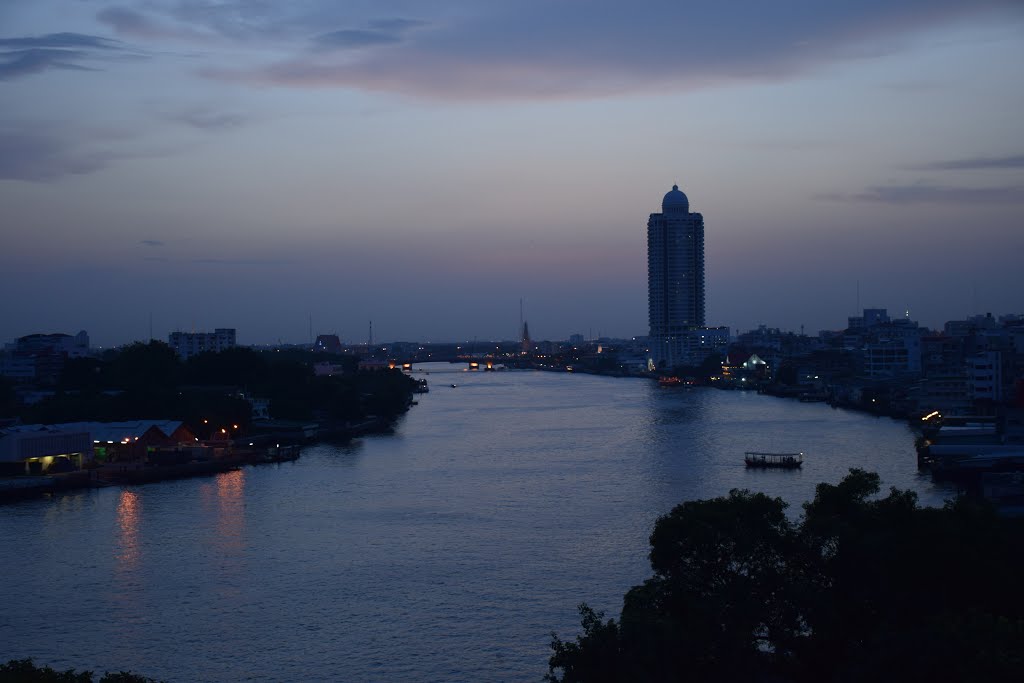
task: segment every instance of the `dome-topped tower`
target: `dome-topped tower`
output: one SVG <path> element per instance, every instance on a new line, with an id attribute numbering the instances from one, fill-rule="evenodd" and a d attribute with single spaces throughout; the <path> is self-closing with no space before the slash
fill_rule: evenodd
<path id="1" fill-rule="evenodd" d="M 660 368 L 669 370 L 678 365 L 698 365 L 704 358 L 700 353 L 705 350 L 708 334 L 703 330 L 705 323 L 704 221 L 701 213 L 691 213 L 687 196 L 676 185 L 663 197 L 662 212 L 650 214 L 647 226 L 648 268 L 648 285 L 650 361 Z"/>
<path id="2" fill-rule="evenodd" d="M 689 213 L 689 205 L 687 196 L 679 190 L 678 185 L 673 185 L 672 189 L 664 196 L 662 204 L 662 213 L 683 214 Z"/>

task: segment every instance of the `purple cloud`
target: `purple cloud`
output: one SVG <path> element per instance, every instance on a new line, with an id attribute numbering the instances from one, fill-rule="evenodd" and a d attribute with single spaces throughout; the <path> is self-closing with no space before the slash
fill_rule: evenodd
<path id="1" fill-rule="evenodd" d="M 381 31 L 400 33 L 429 25 L 427 21 L 405 18 L 391 18 L 387 19 L 378 19 L 370 21 L 368 25 L 373 29 Z"/>
<path id="2" fill-rule="evenodd" d="M 17 180 L 33 182 L 53 182 L 69 176 L 97 172 L 119 160 L 167 155 L 168 150 L 135 150 L 139 132 L 129 128 L 119 127 L 115 129 L 91 128 L 52 122 L 28 121 L 13 121 L 5 124 L 0 122 L 0 180 Z"/>
<path id="3" fill-rule="evenodd" d="M 87 57 L 85 53 L 79 51 L 56 49 L 33 48 L 0 53 L 0 80 L 9 80 L 39 73 L 52 69 L 91 71 L 95 70 L 74 62 Z"/>
<path id="4" fill-rule="evenodd" d="M 271 266 L 288 265 L 290 261 L 278 259 L 257 259 L 235 258 L 196 258 L 192 262 L 198 264 L 236 266 Z"/>
<path id="5" fill-rule="evenodd" d="M 89 173 L 104 167 L 114 157 L 109 154 L 82 151 L 70 140 L 54 133 L 40 130 L 0 129 L 0 179 L 35 181 L 52 181 L 68 175 Z"/>
<path id="6" fill-rule="evenodd" d="M 914 167 L 919 170 L 982 170 L 1005 169 L 1024 169 L 1024 154 L 1002 157 L 981 157 L 941 161 Z"/>
<path id="7" fill-rule="evenodd" d="M 317 46 L 324 48 L 356 48 L 396 43 L 401 39 L 394 34 L 376 30 L 346 29 L 320 35 L 315 40 Z"/>
<path id="8" fill-rule="evenodd" d="M 0 38 L 0 80 L 7 80 L 39 73 L 52 69 L 59 69 L 89 71 L 96 70 L 78 63 L 92 56 L 92 51 L 109 51 L 121 49 L 118 43 L 104 38 L 83 34 L 64 32 L 31 37 Z"/>
<path id="9" fill-rule="evenodd" d="M 737 7 L 661 0 L 630 4 L 616 0 L 564 1 L 521 0 L 514 3 L 448 3 L 449 15 L 399 39 L 391 34 L 345 28 L 312 41 L 315 48 L 333 36 L 338 46 L 363 48 L 356 56 L 327 54 L 313 48 L 295 52 L 292 57 L 255 68 L 210 68 L 203 73 L 218 78 L 296 87 L 348 87 L 444 98 L 511 98 L 590 97 L 626 92 L 702 86 L 710 82 L 787 77 L 807 70 L 821 63 L 898 49 L 903 34 L 969 14 L 1013 6 L 997 0 L 963 3 L 956 0 L 908 0 L 897 4 L 875 0 L 842 0 L 824 5 L 801 0 L 785 3 L 751 3 L 738 12 Z"/>
<path id="10" fill-rule="evenodd" d="M 0 48 L 35 49 L 90 49 L 113 50 L 122 48 L 118 42 L 105 38 L 83 34 L 65 32 L 33 37 L 0 38 Z"/>
<path id="11" fill-rule="evenodd" d="M 830 201 L 845 201 L 890 204 L 891 205 L 918 205 L 922 204 L 943 205 L 988 204 L 1007 204 L 1024 203 L 1024 186 L 978 187 L 946 186 L 919 183 L 910 185 L 892 185 L 868 187 L 863 192 L 855 194 L 820 194 L 814 198 Z"/>
<path id="12" fill-rule="evenodd" d="M 215 111 L 203 108 L 196 108 L 181 112 L 168 118 L 172 120 L 200 130 L 212 131 L 225 130 L 239 127 L 247 121 L 246 117 L 235 113 Z"/>
<path id="13" fill-rule="evenodd" d="M 349 49 L 369 47 L 399 43 L 410 30 L 427 26 L 427 22 L 401 18 L 374 20 L 368 23 L 370 29 L 343 29 L 320 35 L 314 41 L 317 47 L 328 49 Z"/>
<path id="14" fill-rule="evenodd" d="M 100 11 L 97 15 L 97 20 L 113 29 L 117 34 L 146 39 L 166 39 L 190 41 L 209 41 L 215 38 L 215 34 L 205 31 L 197 30 L 192 27 L 155 19 L 138 11 L 123 7 L 112 7 Z"/>
<path id="15" fill-rule="evenodd" d="M 812 0 L 715 4 L 664 0 L 624 3 L 619 0 L 494 0 L 445 0 L 427 5 L 394 0 L 375 3 L 340 3 L 327 0 L 310 0 L 282 3 L 223 0 L 215 3 L 192 0 L 147 0 L 101 10 L 97 17 L 118 32 L 156 39 L 213 39 L 258 51 L 265 48 L 276 54 L 261 65 L 221 62 L 209 65 L 201 73 L 217 79 L 295 87 L 337 87 L 402 93 L 428 97 L 473 99 L 594 97 L 625 92 L 672 90 L 728 81 L 790 77 L 828 62 L 899 50 L 906 34 L 960 18 L 998 13 L 1016 22 L 1024 18 L 1018 0 L 901 0 L 837 0 L 825 4 Z M 407 16 L 410 8 L 424 16 Z"/>
<path id="16" fill-rule="evenodd" d="M 90 60 L 120 58 L 136 58 L 140 57 L 127 52 L 123 43 L 106 38 L 84 34 L 64 32 L 31 37 L 0 38 L 0 80 L 7 80 L 39 73 L 52 69 L 91 71 L 98 70 L 82 63 Z"/>

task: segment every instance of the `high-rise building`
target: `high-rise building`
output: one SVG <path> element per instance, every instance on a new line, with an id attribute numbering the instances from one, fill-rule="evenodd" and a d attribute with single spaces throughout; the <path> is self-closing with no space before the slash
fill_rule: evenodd
<path id="1" fill-rule="evenodd" d="M 663 199 L 661 213 L 651 214 L 647 226 L 648 248 L 648 276 L 650 347 L 651 359 L 657 368 L 689 363 L 688 340 L 698 328 L 705 326 L 704 220 L 702 214 L 690 212 L 687 196 L 675 184 Z"/>

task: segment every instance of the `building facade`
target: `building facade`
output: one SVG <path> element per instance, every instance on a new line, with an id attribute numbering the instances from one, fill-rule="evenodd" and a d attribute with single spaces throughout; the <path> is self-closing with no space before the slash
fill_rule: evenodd
<path id="1" fill-rule="evenodd" d="M 92 457 L 93 441 L 89 431 L 76 425 L 24 425 L 0 430 L 0 476 L 9 476 L 22 474 L 37 475 L 61 472 L 79 468 Z"/>
<path id="2" fill-rule="evenodd" d="M 61 333 L 51 334 L 32 334 L 18 338 L 14 343 L 7 344 L 4 353 L 0 354 L 0 375 L 10 378 L 19 383 L 56 384 L 63 370 L 67 359 L 87 357 L 90 353 L 88 334 L 84 330 L 73 336 Z"/>
<path id="3" fill-rule="evenodd" d="M 217 328 L 213 333 L 202 332 L 198 333 L 172 332 L 169 336 L 169 344 L 179 357 L 186 359 L 192 356 L 207 352 L 220 352 L 236 346 L 236 330 L 232 328 Z"/>
<path id="4" fill-rule="evenodd" d="M 668 368 L 685 363 L 692 330 L 705 326 L 704 221 L 701 213 L 690 213 L 688 198 L 675 184 L 671 191 L 664 195 L 661 213 L 651 214 L 647 226 L 648 252 L 648 287 L 651 364 L 658 368 Z"/>

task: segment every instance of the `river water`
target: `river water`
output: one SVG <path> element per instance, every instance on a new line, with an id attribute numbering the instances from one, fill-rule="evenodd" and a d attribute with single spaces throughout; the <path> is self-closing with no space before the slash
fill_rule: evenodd
<path id="1" fill-rule="evenodd" d="M 763 491 L 789 500 L 795 515 L 820 481 L 837 482 L 851 466 L 877 471 L 886 486 L 915 489 L 923 504 L 938 505 L 950 494 L 917 473 L 911 431 L 900 422 L 749 393 L 661 388 L 646 380 L 522 371 L 471 373 L 456 365 L 425 365 L 432 390 L 402 420 L 395 434 L 361 439 L 348 445 L 312 445 L 293 463 L 253 467 L 208 478 L 91 491 L 0 508 L 0 568 L 5 579 L 0 608 L 0 660 L 28 657 L 57 668 L 133 671 L 169 681 L 538 681 L 545 672 L 551 630 L 569 638 L 578 632 L 577 604 L 583 601 L 616 617 L 625 591 L 648 576 L 647 539 L 655 519 L 681 501 L 721 495 L 736 487 Z M 744 450 L 803 451 L 808 455 L 801 471 L 747 471 L 742 462 Z"/>

